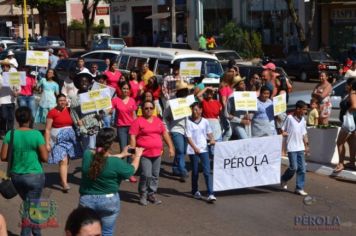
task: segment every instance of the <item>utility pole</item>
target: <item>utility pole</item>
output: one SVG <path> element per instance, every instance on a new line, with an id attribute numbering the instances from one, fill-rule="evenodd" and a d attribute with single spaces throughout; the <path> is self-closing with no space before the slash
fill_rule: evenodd
<path id="1" fill-rule="evenodd" d="M 27 4 L 26 0 L 24 0 L 23 5 L 24 3 L 24 9 L 23 7 L 24 13 L 23 11 L 24 15 L 24 31 L 25 45 L 25 49 L 28 50 L 28 29 L 27 14 Z"/>
<path id="2" fill-rule="evenodd" d="M 176 41 L 176 7 L 175 0 L 171 0 L 171 24 L 172 22 L 171 29 L 172 43 L 175 43 Z"/>

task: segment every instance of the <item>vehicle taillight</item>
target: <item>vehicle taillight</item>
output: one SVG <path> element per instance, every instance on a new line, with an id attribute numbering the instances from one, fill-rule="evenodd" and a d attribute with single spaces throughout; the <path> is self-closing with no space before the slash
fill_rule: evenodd
<path id="1" fill-rule="evenodd" d="M 326 70 L 327 68 L 328 67 L 324 64 L 319 64 L 318 67 L 319 70 Z"/>

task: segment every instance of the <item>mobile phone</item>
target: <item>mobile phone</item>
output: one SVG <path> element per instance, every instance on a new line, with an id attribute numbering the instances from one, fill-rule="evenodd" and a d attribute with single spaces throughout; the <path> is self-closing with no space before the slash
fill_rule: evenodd
<path id="1" fill-rule="evenodd" d="M 133 154 L 135 154 L 135 149 L 133 148 L 129 148 L 128 151 L 128 153 Z"/>

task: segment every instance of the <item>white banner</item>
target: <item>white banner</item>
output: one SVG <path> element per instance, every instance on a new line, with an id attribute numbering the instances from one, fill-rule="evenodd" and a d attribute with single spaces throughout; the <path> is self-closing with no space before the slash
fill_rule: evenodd
<path id="1" fill-rule="evenodd" d="M 280 183 L 281 171 L 281 158 L 282 136 L 275 136 L 255 138 L 223 142 L 217 142 L 215 146 L 214 157 L 214 166 L 213 187 L 214 191 L 220 191 L 243 188 L 267 185 L 276 184 Z"/>

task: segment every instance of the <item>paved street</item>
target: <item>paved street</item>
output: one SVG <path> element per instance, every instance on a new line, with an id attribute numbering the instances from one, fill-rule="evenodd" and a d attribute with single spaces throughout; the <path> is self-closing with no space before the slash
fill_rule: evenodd
<path id="1" fill-rule="evenodd" d="M 163 160 L 160 182 L 159 195 L 164 204 L 158 206 L 150 205 L 143 207 L 138 204 L 137 184 L 123 182 L 121 186 L 121 212 L 118 222 L 117 235 L 247 235 L 354 235 L 356 228 L 356 209 L 355 202 L 356 192 L 355 183 L 345 182 L 311 173 L 307 174 L 306 191 L 317 198 L 313 205 L 304 205 L 303 197 L 287 192 L 282 192 L 278 186 L 271 186 L 230 191 L 216 194 L 218 200 L 215 204 L 211 204 L 191 198 L 190 193 L 190 180 L 185 183 L 181 183 L 169 174 L 171 161 L 168 157 Z M 65 220 L 71 210 L 77 206 L 79 197 L 78 190 L 81 160 L 71 161 L 69 180 L 72 188 L 68 194 L 62 193 L 58 188 L 59 179 L 56 166 L 45 165 L 47 187 L 45 193 L 58 203 L 58 214 L 59 228 L 43 230 L 43 235 L 49 235 L 56 236 L 63 235 L 63 231 Z M 18 226 L 19 218 L 18 212 L 20 201 L 19 196 L 11 200 L 0 199 L 0 212 L 6 217 L 9 231 L 14 235 L 18 235 L 20 231 Z M 336 232 L 333 228 L 306 228 L 294 223 L 303 216 L 307 220 L 314 216 L 320 219 L 333 219 L 340 221 L 340 226 Z M 206 189 L 201 175 L 200 182 L 201 190 Z M 289 187 L 290 191 L 294 190 L 294 178 Z M 0 167 L 3 171 L 6 166 L 2 162 Z"/>

